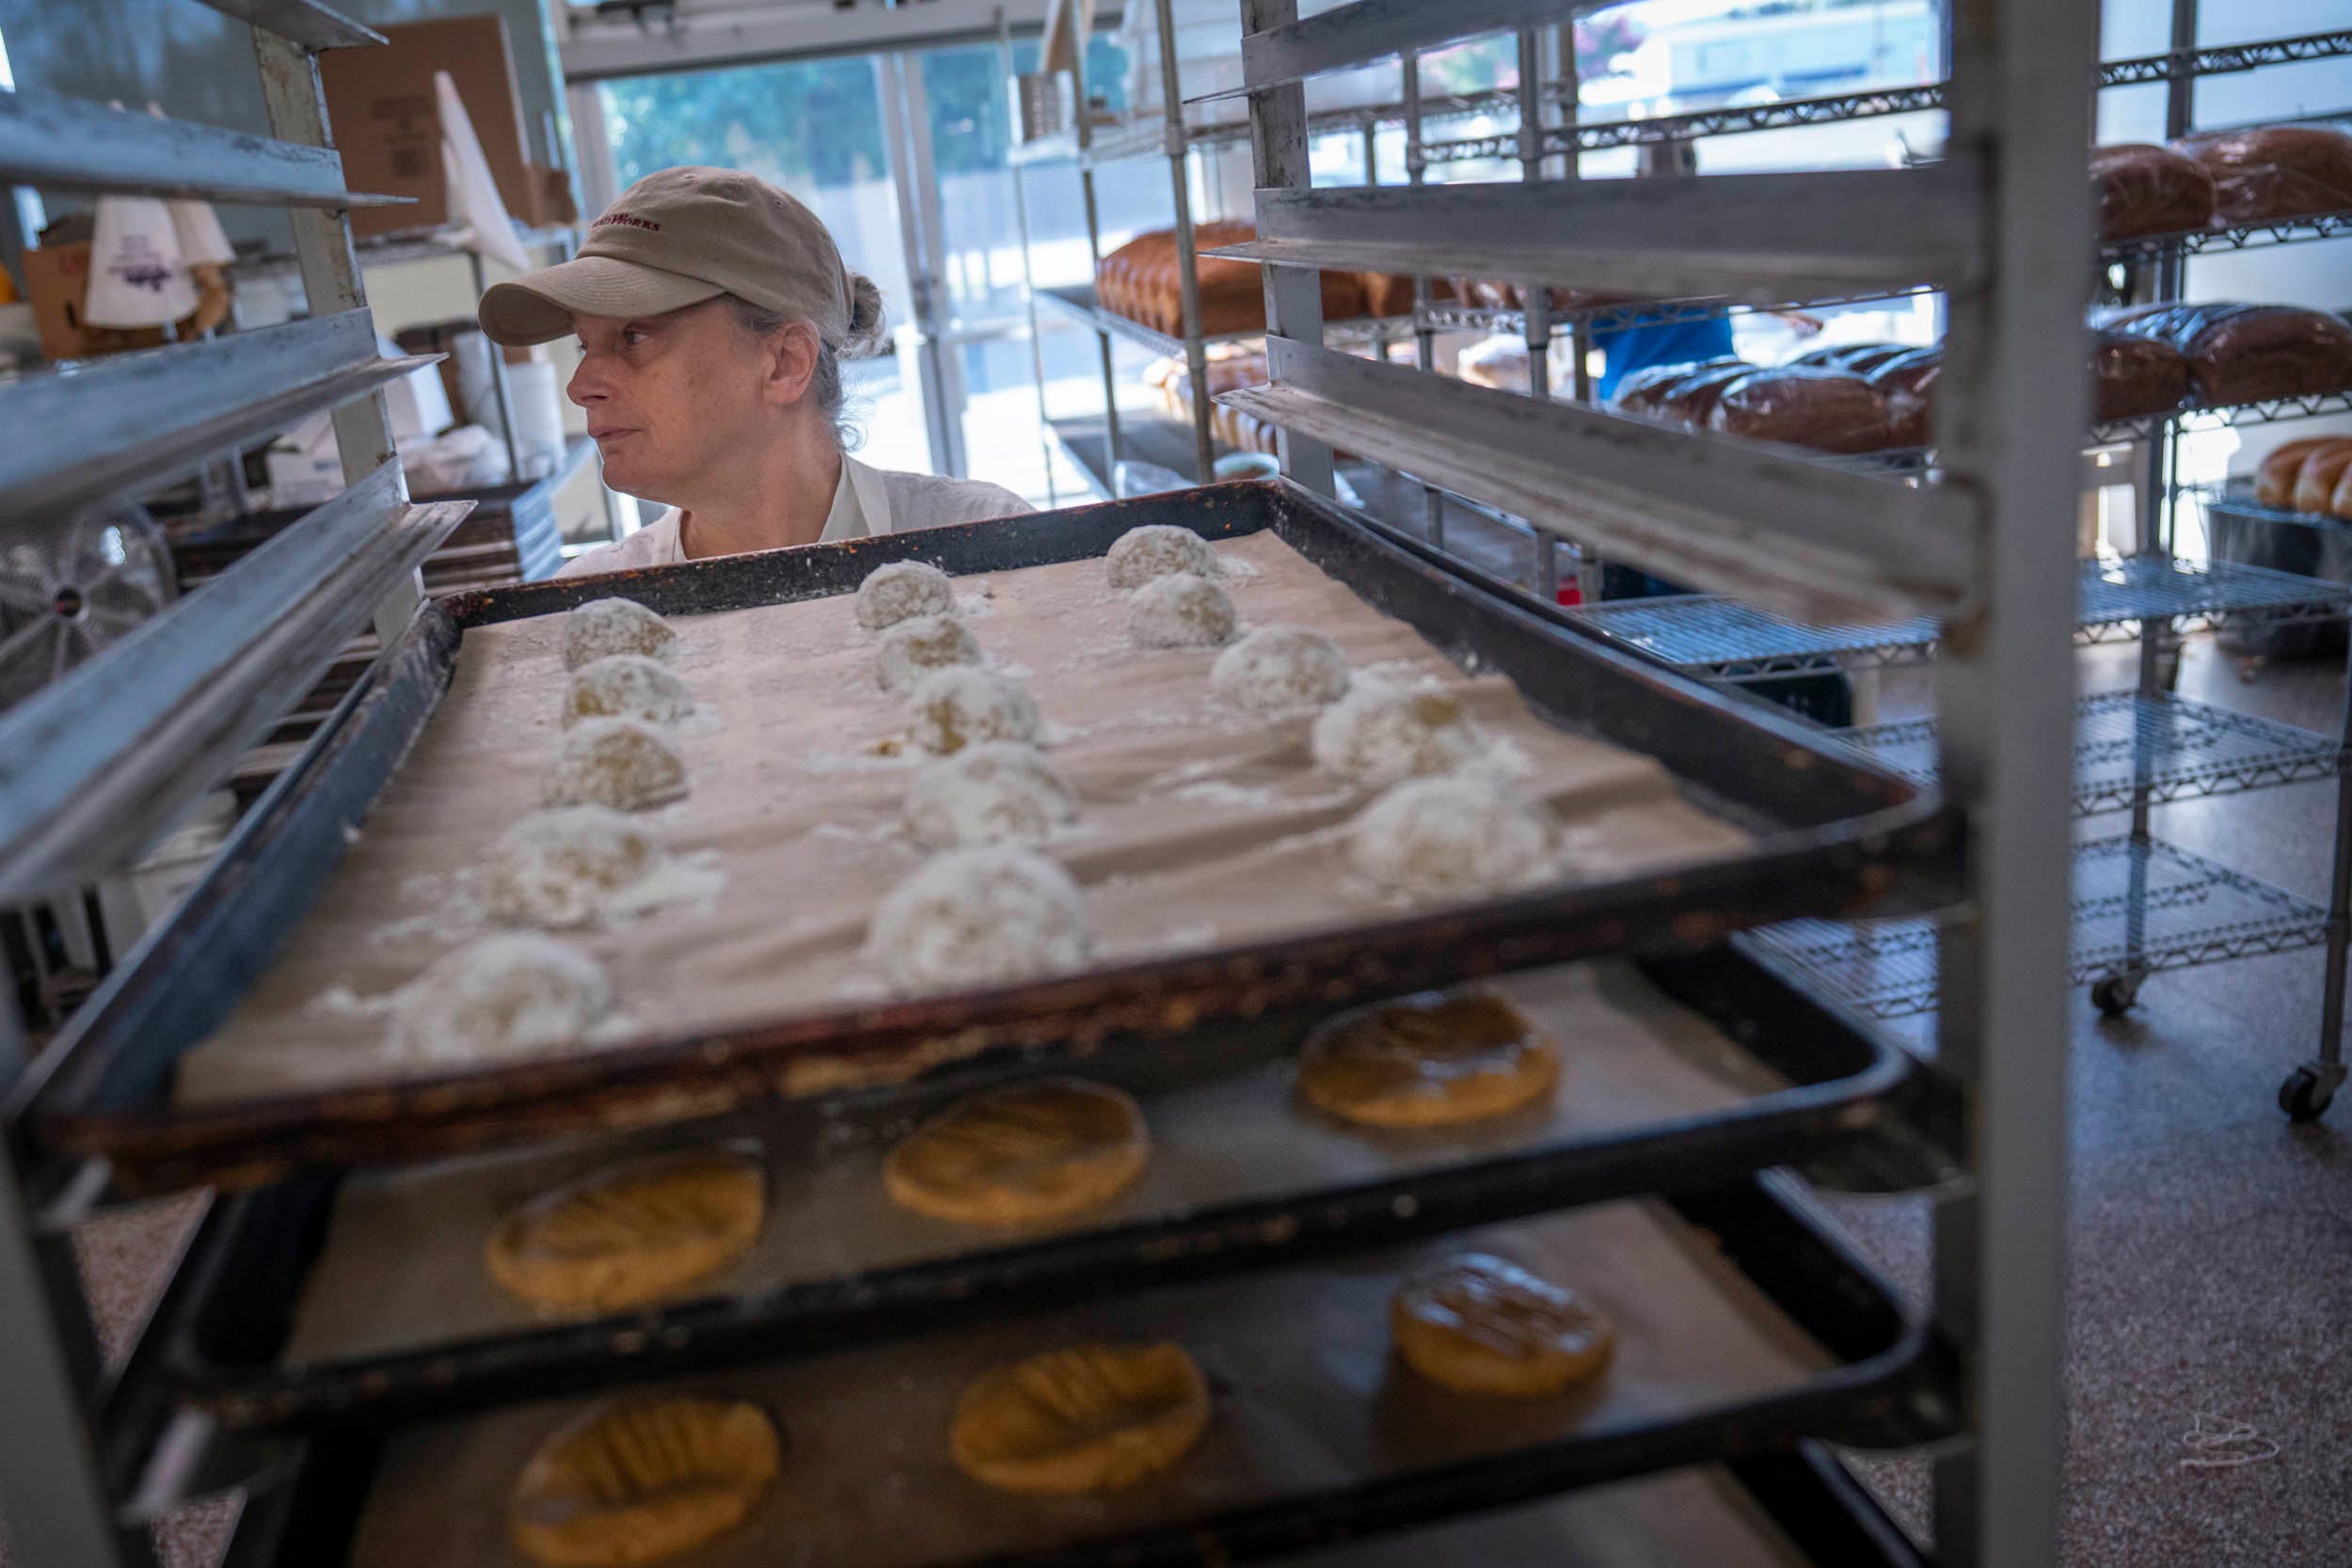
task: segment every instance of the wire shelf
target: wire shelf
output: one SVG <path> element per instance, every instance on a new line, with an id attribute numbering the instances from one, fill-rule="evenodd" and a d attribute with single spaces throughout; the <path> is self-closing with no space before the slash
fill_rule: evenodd
<path id="1" fill-rule="evenodd" d="M 2352 208 L 2263 223 L 2174 232 L 2105 244 L 2101 246 L 2102 258 L 2110 262 L 2153 260 L 2174 254 L 2188 256 L 2233 252 L 2283 245 L 2352 236 Z"/>
<path id="2" fill-rule="evenodd" d="M 2080 816 L 2128 809 L 2140 797 L 2156 803 L 2222 795 L 2335 776 L 2344 770 L 2344 753 L 2338 739 L 2300 728 L 2185 699 L 2122 690 L 2085 697 L 2075 706 L 2074 809 Z M 1938 721 L 1929 717 L 1849 731 L 1841 737 L 1881 764 L 1924 784 L 1937 781 Z"/>
<path id="3" fill-rule="evenodd" d="M 1084 149 L 1077 146 L 1073 133 L 1063 132 L 1014 147 L 1008 161 L 1020 167 L 1067 162 L 1088 170 L 1168 152 L 1163 121 L 1152 119 L 1113 121 L 1096 127 Z M 1406 117 L 1401 103 L 1315 111 L 1307 117 L 1310 135 L 1401 125 Z M 1518 110 L 1517 90 L 1457 95 L 1430 95 L 1424 98 L 1422 111 L 1424 121 Z M 1185 147 L 1216 147 L 1247 142 L 1251 133 L 1247 119 L 1186 127 Z"/>
<path id="4" fill-rule="evenodd" d="M 2069 980 L 2087 985 L 2119 974 L 2132 976 L 2320 945 L 2327 940 L 2328 912 L 2315 903 L 2171 845 L 2119 837 L 2078 844 L 2074 852 Z M 1841 924 L 1816 920 L 1789 922 L 1761 929 L 1743 939 L 1799 973 L 1836 1001 L 1881 1020 L 1921 1015 L 1937 1006 L 1936 927 L 1929 918 Z"/>
<path id="5" fill-rule="evenodd" d="M 1899 289 L 1816 297 L 1799 301 L 1751 302 L 1716 296 L 1621 302 L 1552 311 L 1549 320 L 1555 337 L 1577 324 L 1595 330 L 1608 330 L 1634 324 L 1669 325 L 1706 320 L 1727 313 L 1820 310 L 1859 304 L 1898 301 L 1940 293 L 1939 288 L 1923 284 Z M 1433 330 L 1465 330 L 1526 335 L 1526 313 L 1520 309 L 1438 302 L 1426 307 L 1419 320 Z"/>
<path id="6" fill-rule="evenodd" d="M 1615 601 L 1573 611 L 1611 637 L 1691 673 L 1720 681 L 1750 681 L 1784 675 L 1873 669 L 1926 662 L 1933 657 L 1940 636 L 1936 622 L 1926 618 L 1884 624 L 1805 625 L 1716 594 Z M 2332 582 L 2230 562 L 2200 563 L 2150 555 L 2081 562 L 2076 641 L 2085 644 L 2128 639 L 2148 620 L 2163 621 L 2180 630 L 2211 629 L 2225 624 L 2275 626 L 2341 618 L 2352 610 L 2352 589 Z"/>
<path id="7" fill-rule="evenodd" d="M 2240 404 L 2188 409 L 2096 424 L 2090 434 L 2090 445 L 2110 445 L 2154 438 L 2172 423 L 2197 430 L 2243 427 L 2319 416 L 2352 413 L 2352 388 Z"/>

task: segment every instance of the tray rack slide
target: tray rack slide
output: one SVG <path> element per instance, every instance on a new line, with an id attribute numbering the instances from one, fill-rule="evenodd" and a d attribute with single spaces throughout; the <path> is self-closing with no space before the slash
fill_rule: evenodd
<path id="1" fill-rule="evenodd" d="M 40 1135 L 77 1154 L 105 1156 L 120 1182 L 250 1184 L 308 1162 L 334 1165 L 405 1160 L 496 1143 L 709 1115 L 795 1089 L 788 1074 L 818 1057 L 881 1084 L 908 1075 L 911 1048 L 952 1037 L 965 1055 L 996 1046 L 1066 1054 L 1307 1006 L 1321 1006 L 1642 946 L 1702 947 L 1739 928 L 1793 916 L 1901 912 L 1938 904 L 1960 832 L 1931 794 L 1810 733 L 1649 666 L 1552 615 L 1532 613 L 1486 593 L 1444 558 L 1375 529 L 1297 486 L 1279 481 L 1209 488 L 1035 516 L 470 594 L 426 608 L 368 682 L 354 689 L 325 744 L 276 785 L 209 877 L 82 1014 L 33 1113 Z M 173 1062 L 218 1024 L 325 884 L 346 843 L 443 692 L 468 625 L 560 612 L 587 598 L 623 593 L 666 614 L 711 611 L 847 593 L 884 561 L 924 558 L 958 574 L 1096 557 L 1133 527 L 1169 522 L 1218 539 L 1268 528 L 1372 605 L 1412 625 L 1454 662 L 1508 676 L 1540 716 L 1658 758 L 1688 790 L 1756 832 L 1751 852 L 1659 875 L 1520 895 L 1376 924 L 990 990 L 853 1007 L 719 1035 L 692 1032 L 595 1053 L 356 1088 L 175 1110 L 167 1105 Z"/>
<path id="2" fill-rule="evenodd" d="M 718 1390 L 759 1402 L 783 1423 L 789 1456 L 772 1506 L 800 1515 L 781 1525 L 835 1568 L 927 1568 L 952 1563 L 1205 1563 L 1258 1560 L 1732 1455 L 1790 1457 L 1811 1437 L 1859 1447 L 1907 1446 L 1947 1434 L 1957 1418 L 1952 1358 L 1930 1328 L 1810 1217 L 1800 1182 L 1777 1176 L 1606 1205 L 1221 1280 L 1118 1294 L 1064 1307 L 655 1384 L 652 1391 Z M 1077 1341 L 1185 1342 L 1210 1378 L 1215 1414 L 1200 1450 L 1166 1479 L 1101 1499 L 1051 1502 L 993 1495 L 957 1477 L 943 1451 L 945 1419 L 963 1384 L 987 1365 Z M 320 1431 L 287 1439 L 294 1465 L 344 1477 L 334 1500 L 281 1532 L 271 1562 L 370 1567 L 395 1560 L 500 1560 L 504 1493 L 523 1457 L 584 1402 L 560 1379 L 541 1401 L 426 1422 Z M 1429 1261 L 1475 1247 L 1587 1273 L 1594 1299 L 1622 1319 L 1613 1365 L 1592 1384 L 1558 1398 L 1500 1403 L 1442 1394 L 1402 1368 L 1390 1352 L 1385 1306 L 1398 1277 Z M 756 1519 L 737 1538 L 709 1549 L 713 1568 L 766 1560 L 776 1544 Z"/>
<path id="3" fill-rule="evenodd" d="M 1059 1226 L 982 1234 L 906 1214 L 882 1197 L 879 1161 L 896 1135 L 977 1085 L 971 1073 L 848 1107 L 783 1108 L 641 1138 L 358 1176 L 323 1171 L 233 1199 L 189 1265 L 192 1296 L 162 1336 L 174 1379 L 228 1425 L 341 1423 L 469 1407 L 613 1379 L 935 1326 L 952 1318 L 1236 1271 L 1798 1162 L 1869 1170 L 1878 1185 L 1920 1186 L 1947 1167 L 1911 1125 L 1937 1120 L 1928 1086 L 1910 1056 L 1816 1004 L 1760 964 L 1723 948 L 1685 958 L 1565 968 L 1516 976 L 1502 989 L 1567 1049 L 1565 1085 L 1549 1110 L 1453 1132 L 1375 1134 L 1343 1129 L 1293 1105 L 1289 1064 L 1300 1032 L 1287 1018 L 1215 1031 L 1089 1064 L 1089 1076 L 1135 1092 L 1145 1107 L 1156 1153 L 1144 1181 L 1103 1209 Z M 599 1319 L 549 1322 L 499 1293 L 481 1270 L 481 1239 L 512 1203 L 639 1151 L 713 1145 L 739 1148 L 766 1165 L 770 1198 L 762 1243 L 690 1300 Z"/>

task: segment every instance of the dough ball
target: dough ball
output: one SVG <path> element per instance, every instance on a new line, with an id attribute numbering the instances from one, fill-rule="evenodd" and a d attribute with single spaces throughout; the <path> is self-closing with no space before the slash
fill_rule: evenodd
<path id="1" fill-rule="evenodd" d="M 684 797 L 688 788 L 683 761 L 661 731 L 634 719 L 584 720 L 570 730 L 544 774 L 542 800 L 548 806 L 598 804 L 623 811 L 646 810 Z"/>
<path id="2" fill-rule="evenodd" d="M 1114 590 L 1132 591 L 1159 577 L 1180 572 L 1209 578 L 1219 574 L 1220 568 L 1215 553 L 1206 541 L 1191 531 L 1168 525 L 1150 525 L 1128 531 L 1113 544 L 1105 557 L 1109 582 Z"/>
<path id="3" fill-rule="evenodd" d="M 898 622 L 887 628 L 876 655 L 875 669 L 879 683 L 885 693 L 901 696 L 913 690 L 927 674 L 948 667 L 977 665 L 982 657 L 978 644 L 966 628 L 950 616 L 933 614 Z"/>
<path id="4" fill-rule="evenodd" d="M 461 1065 L 564 1051 L 579 1044 L 610 1008 L 610 990 L 604 973 L 593 956 L 572 944 L 534 933 L 501 933 L 471 943 L 438 959 L 404 991 L 390 1020 L 390 1041 L 397 1053 L 409 1059 Z"/>
<path id="5" fill-rule="evenodd" d="M 573 928 L 597 920 L 610 898 L 648 877 L 665 859 L 662 844 L 651 831 L 625 814 L 597 804 L 537 812 L 514 824 L 493 847 L 485 868 L 484 897 L 486 913 L 501 924 L 552 929 Z"/>
<path id="6" fill-rule="evenodd" d="M 958 1402 L 950 1433 L 950 1452 L 959 1469 L 991 1486 L 1016 1493 L 1065 1496 L 1105 1493 L 1126 1488 L 1173 1467 L 1200 1442 L 1211 1417 L 1207 1382 L 1192 1357 L 1172 1341 L 1151 1344 L 1084 1343 L 996 1367 L 971 1383 Z"/>
<path id="7" fill-rule="evenodd" d="M 759 1164 L 729 1151 L 712 1149 L 660 1154 L 625 1162 L 527 1199 L 502 1216 L 485 1245 L 485 1266 L 499 1286 L 528 1303 L 564 1312 L 618 1311 L 671 1297 L 748 1251 L 759 1235 L 765 1213 L 765 1175 Z"/>
<path id="8" fill-rule="evenodd" d="M 764 1497 L 779 1471 L 783 1443 L 774 1424 L 762 1409 L 747 1402 L 642 1394 L 601 1402 L 548 1438 L 525 1464 L 508 1497 L 508 1526 L 516 1547 L 547 1568 L 641 1568 L 693 1551 L 742 1525 Z"/>
<path id="9" fill-rule="evenodd" d="M 660 723 L 679 720 L 693 712 L 694 701 L 689 687 L 663 664 L 644 655 L 617 654 L 596 659 L 573 671 L 560 720 L 567 727 L 590 718 L 627 718 Z"/>
<path id="10" fill-rule="evenodd" d="M 936 755 L 949 755 L 970 745 L 992 741 L 1036 742 L 1041 725 L 1035 701 L 1024 685 L 1004 676 L 968 666 L 956 666 L 931 673 L 917 685 L 909 704 L 910 739 L 922 751 Z"/>
<path id="11" fill-rule="evenodd" d="M 1185 571 L 1154 578 L 1130 596 L 1128 623 L 1131 638 L 1137 645 L 1149 648 L 1191 648 L 1219 646 L 1231 640 L 1237 626 L 1237 613 L 1224 588 L 1210 578 Z"/>
<path id="12" fill-rule="evenodd" d="M 1044 754 L 1032 745 L 1011 741 L 991 741 L 964 748 L 921 768 L 910 785 L 905 809 L 907 823 L 921 842 L 936 849 L 1004 844 L 1041 845 L 1077 816 L 1075 800 L 1070 786 Z"/>
<path id="13" fill-rule="evenodd" d="M 1607 1319 L 1577 1293 L 1491 1254 L 1473 1253 L 1423 1268 L 1402 1282 L 1391 1304 L 1392 1341 L 1406 1363 L 1422 1376 L 1463 1394 L 1535 1398 L 1556 1394 L 1600 1372 L 1612 1357 L 1616 1332 Z"/>
<path id="14" fill-rule="evenodd" d="M 1311 751 L 1316 763 L 1329 771 L 1368 786 L 1385 786 L 1408 778 L 1450 772 L 1475 759 L 1486 748 L 1482 734 L 1455 698 L 1444 691 L 1360 684 L 1317 718 L 1311 733 Z"/>
<path id="15" fill-rule="evenodd" d="M 898 884 L 880 902 L 869 927 L 867 954 L 895 985 L 907 991 L 1007 983 L 1082 967 L 1091 948 L 1080 887 L 1057 863 L 1031 849 L 1002 846 L 961 850 L 937 857 Z"/>
<path id="16" fill-rule="evenodd" d="M 1455 775 L 1415 780 L 1393 786 L 1358 816 L 1348 829 L 1347 850 L 1355 868 L 1383 886 L 1419 899 L 1438 900 L 1477 897 L 1530 886 L 1549 877 L 1558 849 L 1559 825 L 1548 808 L 1482 776 Z"/>
<path id="17" fill-rule="evenodd" d="M 573 670 L 615 654 L 632 654 L 654 658 L 669 658 L 677 636 L 663 617 L 632 600 L 610 597 L 583 603 L 565 616 L 563 650 L 565 668 Z"/>
<path id="18" fill-rule="evenodd" d="M 867 575 L 856 594 L 855 613 L 858 624 L 876 632 L 914 618 L 948 614 L 952 610 L 953 594 L 949 577 L 939 568 L 925 562 L 909 561 L 885 564 Z"/>
<path id="19" fill-rule="evenodd" d="M 1348 660 L 1332 640 L 1305 628 L 1267 626 L 1252 632 L 1219 656 L 1211 672 L 1212 691 L 1220 701 L 1251 714 L 1273 715 L 1328 705 L 1344 696 L 1351 681 Z"/>

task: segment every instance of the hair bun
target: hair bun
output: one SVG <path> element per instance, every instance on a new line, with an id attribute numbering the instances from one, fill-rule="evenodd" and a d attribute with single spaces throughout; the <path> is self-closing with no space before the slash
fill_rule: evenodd
<path id="1" fill-rule="evenodd" d="M 883 339 L 884 309 L 881 292 L 873 280 L 861 273 L 846 272 L 850 304 L 849 327 L 842 345 L 843 352 L 851 356 L 865 356 L 876 352 Z"/>

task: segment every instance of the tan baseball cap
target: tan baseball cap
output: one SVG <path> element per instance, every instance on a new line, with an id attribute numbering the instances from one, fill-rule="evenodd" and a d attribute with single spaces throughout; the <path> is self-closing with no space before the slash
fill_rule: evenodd
<path id="1" fill-rule="evenodd" d="M 829 230 L 811 210 L 788 194 L 747 173 L 713 167 L 683 166 L 661 170 L 638 181 L 593 222 L 573 259 L 491 287 L 481 299 L 478 318 L 487 338 L 503 344 L 536 344 L 570 335 L 574 314 L 623 319 L 660 314 L 726 294 L 816 325 L 825 343 L 839 348 L 850 337 L 862 280 L 847 271 Z M 870 314 L 875 292 L 865 284 Z"/>

